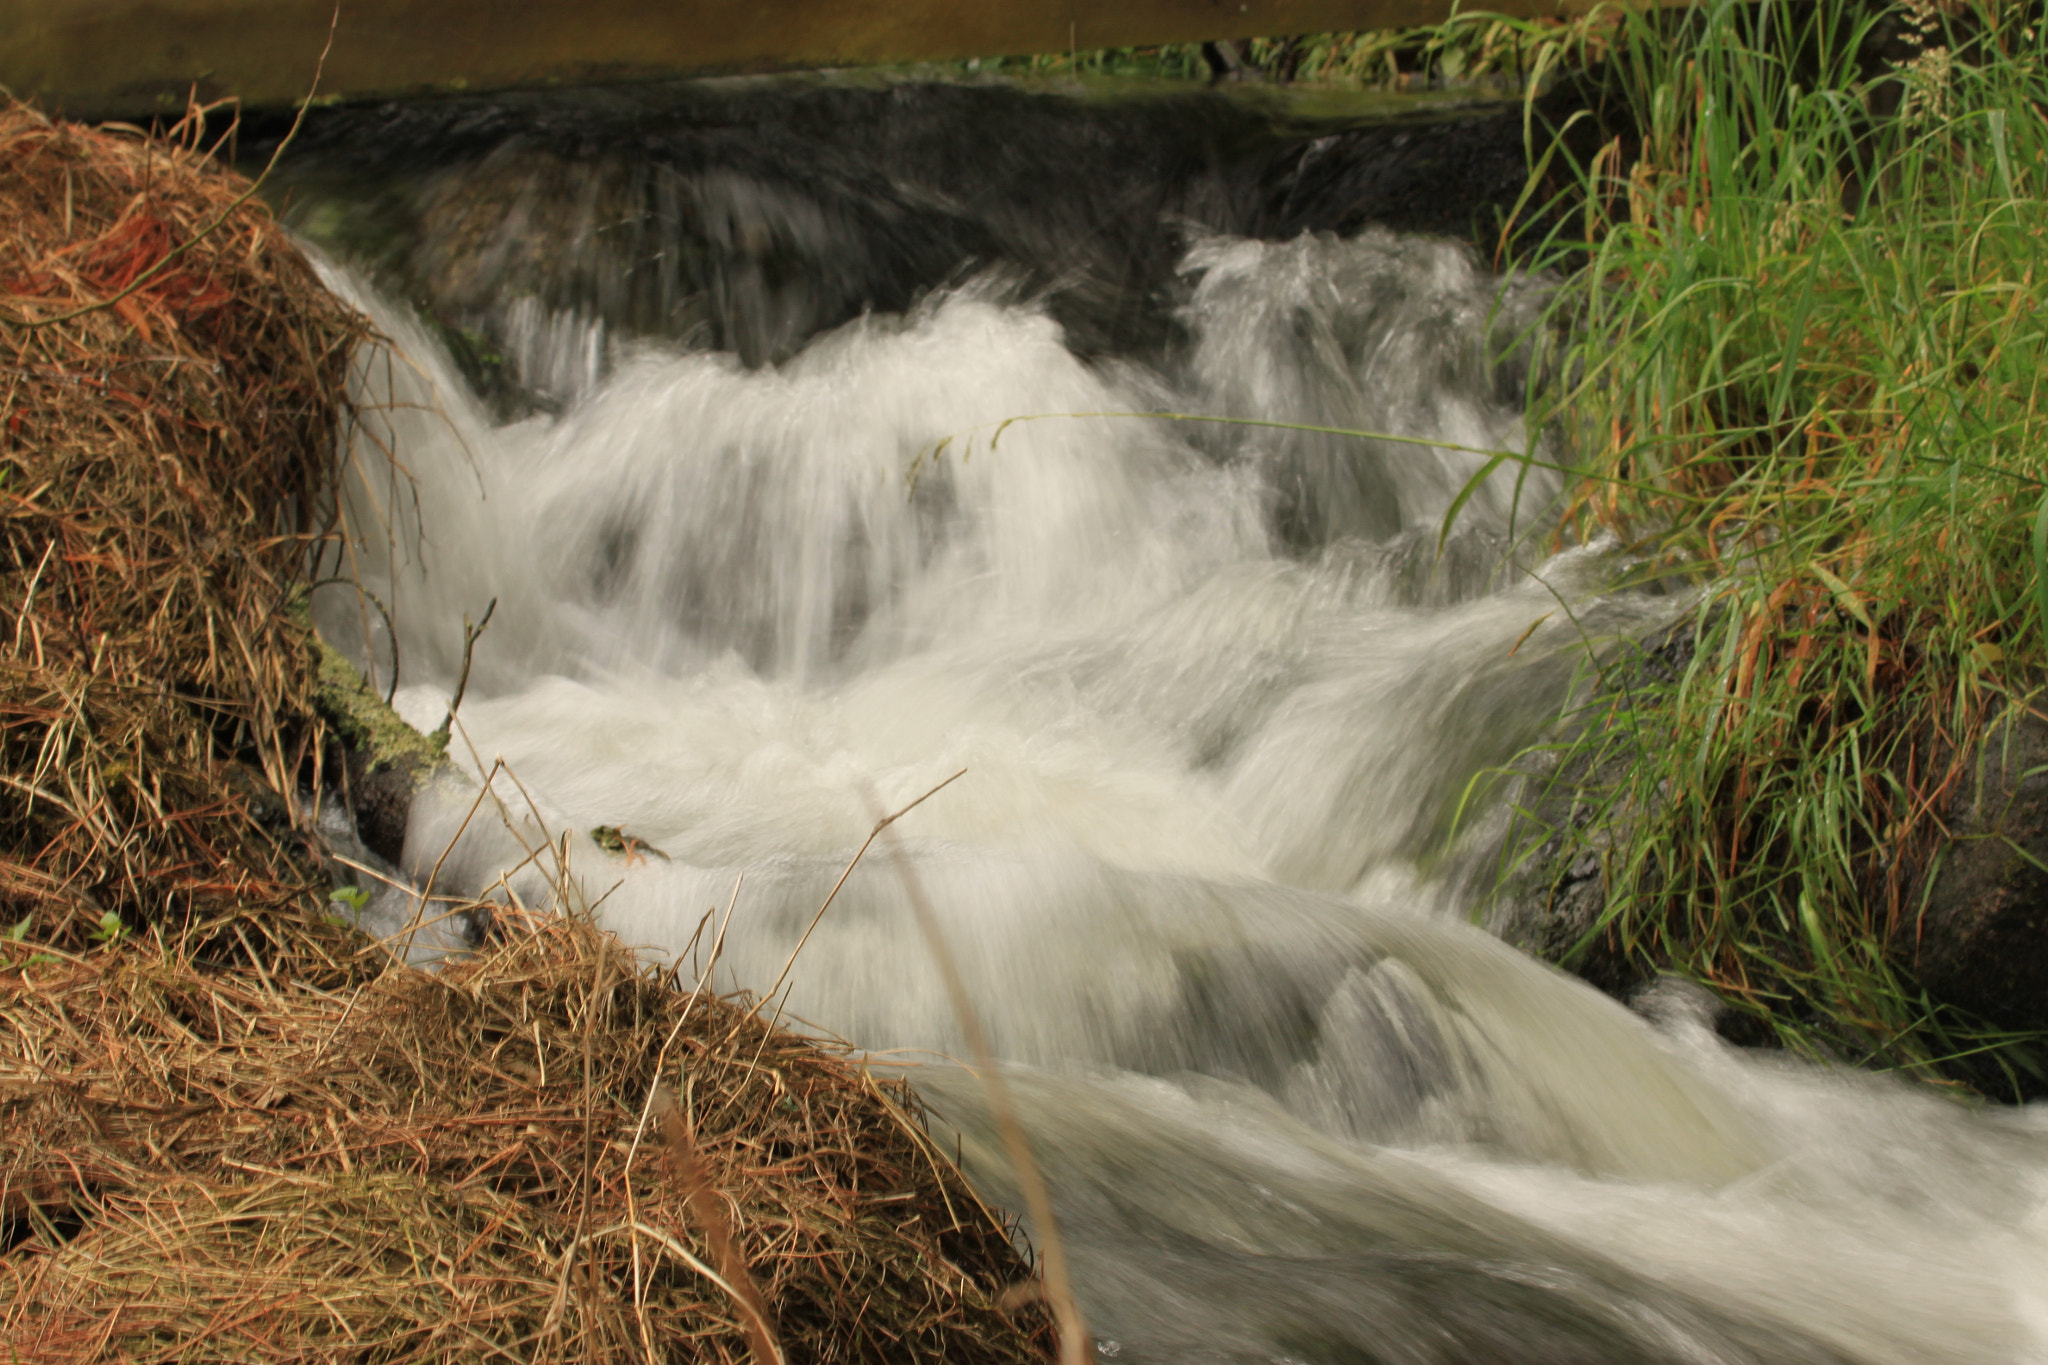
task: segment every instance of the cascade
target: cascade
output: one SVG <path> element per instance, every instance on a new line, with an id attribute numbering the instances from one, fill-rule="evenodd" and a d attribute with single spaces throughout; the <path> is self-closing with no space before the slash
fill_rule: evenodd
<path id="1" fill-rule="evenodd" d="M 471 114 L 420 131 L 410 170 L 314 138 L 296 222 L 329 247 L 328 278 L 374 317 L 390 346 L 366 359 L 339 571 L 375 594 L 390 622 L 340 592 L 321 595 L 318 623 L 427 727 L 438 723 L 461 666 L 463 621 L 498 603 L 477 647 L 455 749 L 467 773 L 425 793 L 412 813 L 406 871 L 423 881 L 537 897 L 534 850 L 567 837 L 572 872 L 612 929 L 657 957 L 685 951 L 707 915 L 731 905 L 717 985 L 763 989 L 776 979 L 879 814 L 957 774 L 895 827 L 1003 1060 L 1046 1168 L 1100 1356 L 1134 1361 L 2017 1361 L 2048 1359 L 2048 1113 L 1974 1112 L 1887 1078 L 1830 1071 L 1726 1048 L 1682 991 L 1637 1014 L 1488 937 L 1473 921 L 1500 798 L 1485 778 L 1538 737 L 1605 643 L 1669 619 L 1671 601 L 1615 588 L 1603 546 L 1547 548 L 1558 485 L 1540 466 L 1495 468 L 1442 524 L 1494 451 L 1543 452 L 1520 395 L 1540 357 L 1541 284 L 1485 272 L 1465 246 L 1353 221 L 1349 199 L 1319 216 L 1283 151 L 1211 110 L 1181 123 L 1118 106 L 984 97 L 1016 115 L 1007 140 L 955 90 L 698 87 L 628 139 L 613 115 L 567 130 L 542 118 Z M 970 1169 L 999 1199 L 1011 1184 L 904 884 L 886 857 L 848 876 L 791 967 L 780 1007 L 794 1018 L 913 1064 L 913 1079 L 953 1128 Z M 607 853 L 586 832 L 612 825 L 660 855 Z"/>

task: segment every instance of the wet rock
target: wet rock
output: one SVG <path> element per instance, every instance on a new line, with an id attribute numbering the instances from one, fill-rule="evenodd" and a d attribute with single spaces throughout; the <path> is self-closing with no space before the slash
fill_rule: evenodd
<path id="1" fill-rule="evenodd" d="M 399 717 L 346 657 L 321 641 L 316 707 L 344 748 L 344 794 L 361 841 L 378 856 L 396 865 L 401 859 L 412 798 L 426 777 L 446 762 L 445 736 L 425 737 Z"/>
<path id="2" fill-rule="evenodd" d="M 358 835 L 366 847 L 391 864 L 401 863 L 411 803 L 427 769 L 411 757 L 385 762 L 364 751 L 352 751 L 346 757 L 346 794 Z"/>
<path id="3" fill-rule="evenodd" d="M 1946 822 L 1952 838 L 1935 861 L 1915 936 L 1913 966 L 1929 994 L 2011 1029 L 2048 1029 L 2048 725 L 2029 710 L 2014 708 L 1989 727 L 1970 772 L 1970 783 L 1955 796 Z"/>
<path id="4" fill-rule="evenodd" d="M 1655 972 L 1629 955 L 1601 923 L 1608 903 L 1607 860 L 1630 824 L 1630 814 L 1612 810 L 1612 796 L 1637 754 L 1625 744 L 1602 748 L 1574 747 L 1551 771 L 1530 774 L 1521 799 L 1526 812 L 1508 833 L 1509 847 L 1538 845 L 1520 861 L 1520 869 L 1496 894 L 1487 927 L 1504 940 L 1534 956 L 1563 967 L 1611 995 L 1627 999 L 1655 980 Z M 1675 682 L 1693 658 L 1695 626 L 1689 617 L 1649 638 L 1633 656 L 1609 665 L 1607 695 Z M 1592 700 L 1587 714 L 1601 715 L 1602 697 Z"/>
<path id="5" fill-rule="evenodd" d="M 1487 927 L 1503 940 L 1529 954 L 1562 967 L 1606 993 L 1625 1000 L 1654 980 L 1654 974 L 1624 952 L 1616 938 L 1601 925 L 1608 900 L 1605 860 L 1614 841 L 1611 831 L 1585 832 L 1595 817 L 1596 802 L 1562 802 L 1561 820 L 1497 900 Z"/>
<path id="6" fill-rule="evenodd" d="M 272 186 L 291 225 L 419 305 L 503 419 L 566 407 L 599 376 L 614 345 L 648 339 L 733 353 L 751 367 L 784 361 L 818 335 L 868 314 L 901 314 L 935 291 L 973 285 L 993 297 L 1041 303 L 1079 354 L 1170 361 L 1186 347 L 1180 265 L 1191 242 L 1213 234 L 1287 242 L 1306 232 L 1356 233 L 1368 225 L 1461 238 L 1490 254 L 1528 179 L 1522 103 L 1429 104 L 1400 116 L 1362 103 L 1345 114 L 1297 112 L 1279 94 L 1235 98 L 1199 90 L 1098 99 L 996 83 L 801 80 L 764 82 L 686 82 L 371 103 L 313 110 Z M 242 147 L 260 164 L 291 120 L 252 115 Z M 1578 96 L 1550 94 L 1536 104 L 1539 125 L 1568 125 Z"/>
<path id="7" fill-rule="evenodd" d="M 2017 1031 L 2048 1029 L 2048 721 L 2017 707 L 1992 723 L 1967 767 L 1968 779 L 1940 815 L 1949 836 L 1926 863 L 1916 922 L 1897 950 L 1897 961 L 1937 1002 L 1955 1006 L 1996 1027 Z M 1501 938 L 1623 999 L 1655 980 L 1651 965 L 1630 956 L 1600 925 L 1609 900 L 1608 857 L 1625 838 L 1631 815 L 1611 809 L 1611 798 L 1636 751 L 1617 744 L 1604 750 L 1574 750 L 1555 771 L 1533 775 L 1523 798 L 1528 813 L 1509 840 L 1536 845 L 1497 897 L 1487 924 Z M 1694 633 L 1689 620 L 1649 642 L 1638 657 L 1610 672 L 1610 689 L 1674 681 L 1691 661 Z"/>

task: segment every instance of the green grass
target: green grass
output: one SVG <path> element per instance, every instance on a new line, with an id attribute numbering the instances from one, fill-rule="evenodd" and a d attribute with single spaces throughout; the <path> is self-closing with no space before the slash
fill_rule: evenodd
<path id="1" fill-rule="evenodd" d="M 1595 824 L 1571 835 L 1602 846 L 1609 895 L 1601 946 L 1639 967 L 1694 977 L 1783 1044 L 2009 1094 L 2038 1081 L 2040 1035 L 2007 1034 L 1928 1000 L 1910 972 L 1927 861 L 1940 846 L 1945 805 L 1989 716 L 2036 693 L 2048 658 L 2048 54 L 2040 24 L 2009 8 L 1897 11 L 1830 1 L 1803 9 L 1715 0 L 1686 18 L 1629 14 L 1607 31 L 1597 80 L 1619 134 L 1558 142 L 1549 170 L 1571 183 L 1570 206 L 1532 261 L 1569 272 L 1549 322 L 1561 351 L 1531 402 L 1582 470 L 1560 536 L 1615 535 L 1659 583 L 1703 594 L 1687 661 L 1671 681 L 1648 681 L 1619 660 L 1582 723 L 1562 771 L 1591 771 L 1601 750 L 1626 755 Z M 1864 60 L 1887 21 L 1895 27 L 1890 60 Z"/>

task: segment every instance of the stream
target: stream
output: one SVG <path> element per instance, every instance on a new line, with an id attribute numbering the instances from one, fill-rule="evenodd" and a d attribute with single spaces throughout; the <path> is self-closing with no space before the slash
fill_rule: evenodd
<path id="1" fill-rule="evenodd" d="M 1558 715 L 1602 645 L 1670 620 L 1673 601 L 1620 590 L 1603 546 L 1553 547 L 1555 476 L 1490 454 L 1546 449 L 1520 422 L 1546 282 L 1494 276 L 1454 233 L 1520 175 L 1519 115 L 1334 121 L 1222 96 L 1082 97 L 1001 87 L 799 79 L 336 111 L 310 123 L 282 194 L 288 220 L 392 344 L 359 365 L 362 416 L 333 573 L 374 594 L 321 593 L 319 626 L 369 672 L 424 729 L 439 724 L 463 666 L 464 624 L 497 605 L 476 647 L 453 749 L 464 771 L 416 803 L 401 864 L 416 884 L 542 904 L 561 870 L 626 942 L 699 964 L 719 935 L 718 989 L 785 987 L 776 1007 L 906 1068 L 985 1190 L 1019 1206 L 944 978 L 912 907 L 921 887 L 1019 1101 L 1100 1358 L 1136 1362 L 2011 1362 L 2048 1360 L 2048 1111 L 1965 1107 L 1922 1086 L 1725 1046 L 1701 1000 L 1670 986 L 1630 1009 L 1504 946 L 1483 928 L 1506 799 L 1495 774 Z M 879 817 L 930 793 L 877 844 L 818 913 Z M 403 918 L 411 899 L 394 891 L 365 912 L 372 926 Z"/>

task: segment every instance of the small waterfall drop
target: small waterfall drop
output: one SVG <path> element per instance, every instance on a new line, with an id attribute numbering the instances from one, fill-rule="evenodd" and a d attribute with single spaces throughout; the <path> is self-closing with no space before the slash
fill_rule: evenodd
<path id="1" fill-rule="evenodd" d="M 652 954 L 676 953 L 735 894 L 718 986 L 773 982 L 876 819 L 965 770 L 897 829 L 1026 1105 L 1105 1358 L 1141 1361 L 2023 1361 L 2048 1359 L 2048 1128 L 2039 1112 L 1974 1113 L 1893 1082 L 1733 1054 L 1679 1007 L 1657 1026 L 1473 929 L 1464 895 L 1489 773 L 1542 733 L 1602 643 L 1665 620 L 1670 602 L 1617 591 L 1598 547 L 1542 551 L 1556 479 L 1509 461 L 1477 488 L 1440 546 L 1443 515 L 1496 450 L 1530 447 L 1519 416 L 1541 286 L 1489 277 L 1460 245 L 1374 229 L 1261 240 L 1252 222 L 1196 224 L 1171 269 L 1167 324 L 1075 340 L 1073 299 L 1023 287 L 998 250 L 965 273 L 944 262 L 855 317 L 804 322 L 789 290 L 730 305 L 747 325 L 649 324 L 620 298 L 684 315 L 681 275 L 633 289 L 601 233 L 621 194 L 689 194 L 697 263 L 750 241 L 869 264 L 904 243 L 1077 239 L 1071 193 L 988 217 L 946 203 L 947 238 L 894 198 L 888 163 L 836 167 L 828 193 L 703 165 L 664 188 L 531 160 L 511 142 L 432 182 L 439 226 L 414 249 L 462 279 L 516 280 L 501 219 L 456 192 L 512 180 L 516 211 L 568 199 L 548 280 L 585 272 L 583 303 L 539 290 L 501 303 L 492 338 L 531 399 L 521 416 L 476 390 L 441 324 L 394 300 L 368 265 L 328 268 L 393 342 L 361 365 L 364 425 L 345 508 L 344 572 L 390 611 L 323 593 L 320 626 L 432 726 L 460 668 L 463 620 L 499 604 L 476 657 L 455 751 L 477 761 L 415 807 L 406 860 L 447 885 L 536 894 L 530 850 L 560 839 L 605 923 Z M 895 870 L 874 856 L 851 873 L 790 972 L 787 1013 L 875 1051 L 924 1058 L 914 1073 L 999 1197 L 1008 1180 L 972 1081 L 947 1062 L 964 1044 Z M 662 856 L 617 857 L 591 841 L 595 826 L 623 827 Z M 503 819 L 469 819 L 481 777 L 502 759 L 493 787 Z"/>

